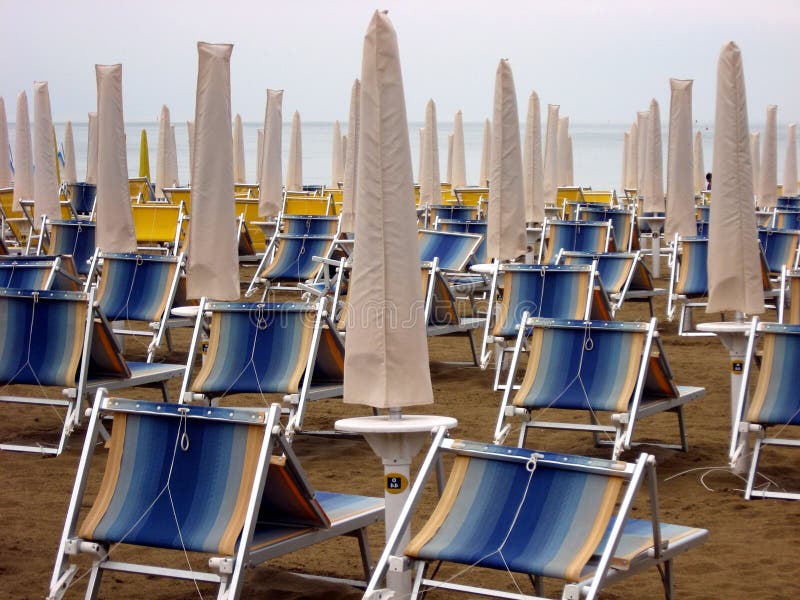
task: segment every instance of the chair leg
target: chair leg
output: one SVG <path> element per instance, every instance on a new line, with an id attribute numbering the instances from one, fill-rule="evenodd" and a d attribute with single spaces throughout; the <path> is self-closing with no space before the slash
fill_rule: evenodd
<path id="1" fill-rule="evenodd" d="M 164 380 L 160 384 L 162 395 L 164 402 L 168 403 L 169 401 L 169 396 L 167 384 Z"/>
<path id="2" fill-rule="evenodd" d="M 479 357 L 478 359 L 474 338 L 473 340 L 472 330 L 468 330 L 466 334 L 468 338 L 474 366 L 480 366 Z"/>
<path id="3" fill-rule="evenodd" d="M 680 442 L 681 448 L 683 452 L 688 452 L 688 445 L 685 427 L 685 423 L 683 410 L 683 406 L 681 406 L 676 409 L 680 436 Z"/>
<path id="4" fill-rule="evenodd" d="M 523 421 L 520 428 L 520 432 L 518 442 L 518 448 L 524 448 L 526 443 L 528 425 L 527 421 Z"/>
<path id="5" fill-rule="evenodd" d="M 103 572 L 100 566 L 100 562 L 96 560 L 93 564 L 89 574 L 85 597 L 85 600 L 96 600 L 98 596 L 101 581 Z"/>
<path id="6" fill-rule="evenodd" d="M 672 560 L 666 560 L 663 564 L 662 582 L 663 584 L 665 596 L 665 600 L 672 600 L 673 593 Z"/>
<path id="7" fill-rule="evenodd" d="M 746 485 L 744 496 L 745 500 L 750 500 L 752 495 L 756 473 L 762 445 L 762 439 L 760 436 L 755 442 L 751 460 L 751 463 Z"/>
<path id="8" fill-rule="evenodd" d="M 370 549 L 366 533 L 365 528 L 361 528 L 356 532 L 362 564 L 365 576 L 365 581 L 368 583 L 372 575 L 372 563 Z"/>
<path id="9" fill-rule="evenodd" d="M 499 385 L 502 368 L 504 361 L 504 349 L 502 345 L 498 343 L 495 343 L 495 375 L 493 385 L 493 391 L 497 391 L 499 389 Z"/>

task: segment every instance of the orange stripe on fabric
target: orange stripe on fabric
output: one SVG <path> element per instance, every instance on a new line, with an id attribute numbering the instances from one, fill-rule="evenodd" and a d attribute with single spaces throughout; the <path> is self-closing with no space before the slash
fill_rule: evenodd
<path id="1" fill-rule="evenodd" d="M 73 332 L 63 332 L 64 336 L 72 334 L 72 347 L 67 350 L 69 354 L 65 374 L 65 381 L 64 385 L 71 387 L 75 387 L 80 363 L 83 350 L 83 344 L 86 333 L 86 325 L 88 306 L 85 302 L 81 302 L 77 307 L 74 315 Z"/>
<path id="2" fill-rule="evenodd" d="M 644 333 L 636 332 L 631 335 L 630 352 L 624 382 L 620 389 L 620 392 L 614 404 L 614 410 L 622 412 L 627 410 L 635 390 L 645 339 Z M 645 356 L 645 360 L 649 359 Z"/>
<path id="3" fill-rule="evenodd" d="M 513 399 L 512 404 L 516 406 L 524 406 L 528 394 L 535 380 L 542 354 L 544 331 L 540 328 L 534 328 L 529 344 L 529 354 L 528 361 L 524 376 L 519 389 Z"/>
<path id="4" fill-rule="evenodd" d="M 288 393 L 298 393 L 299 389 L 299 384 L 305 370 L 315 324 L 315 314 L 310 312 L 303 315 L 302 321 L 301 338 L 297 353 L 295 366 L 290 375 L 287 388 Z"/>
<path id="5" fill-rule="evenodd" d="M 502 298 L 498 304 L 498 313 L 493 331 L 493 336 L 500 336 L 509 313 L 509 305 L 513 292 L 513 285 L 512 287 L 513 278 L 511 272 L 505 272 L 503 278 L 503 285 Z"/>
<path id="6" fill-rule="evenodd" d="M 203 389 L 214 367 L 219 347 L 222 314 L 214 312 L 212 316 L 208 341 L 208 351 L 204 359 L 200 370 L 192 383 L 191 388 L 193 392 L 201 392 Z M 192 362 L 195 357 L 191 357 Z"/>
<path id="7" fill-rule="evenodd" d="M 760 413 L 764 405 L 772 376 L 772 369 L 775 358 L 775 343 L 776 335 L 765 332 L 764 337 L 763 354 L 759 376 L 756 387 L 746 413 L 745 420 L 749 422 L 758 422 Z"/>

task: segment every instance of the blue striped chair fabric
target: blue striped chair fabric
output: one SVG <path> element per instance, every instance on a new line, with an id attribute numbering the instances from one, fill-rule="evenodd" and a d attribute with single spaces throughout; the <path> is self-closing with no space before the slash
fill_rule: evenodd
<path id="1" fill-rule="evenodd" d="M 455 204 L 446 204 L 444 205 L 429 205 L 430 221 L 434 222 L 438 219 L 448 219 L 460 221 L 467 221 L 476 219 L 478 215 L 478 206 L 471 206 Z"/>
<path id="2" fill-rule="evenodd" d="M 708 295 L 707 259 L 708 255 L 708 238 L 702 237 L 685 237 L 680 239 L 682 251 L 672 268 L 677 269 L 674 293 L 688 297 L 702 297 Z"/>
<path id="3" fill-rule="evenodd" d="M 581 221 L 596 222 L 600 222 L 604 223 L 610 220 L 612 223 L 612 238 L 610 243 L 613 247 L 608 250 L 625 251 L 630 251 L 629 242 L 632 238 L 632 233 L 634 221 L 634 213 L 624 209 L 613 209 L 606 207 L 585 206 L 580 208 L 579 215 Z"/>
<path id="4" fill-rule="evenodd" d="M 783 209 L 779 208 L 774 211 L 773 222 L 773 227 L 777 229 L 784 229 L 795 230 L 800 229 L 800 211 L 794 208 L 790 209 Z"/>
<path id="5" fill-rule="evenodd" d="M 622 292 L 631 271 L 636 265 L 636 254 L 624 252 L 591 253 L 563 252 L 560 264 L 571 265 L 592 265 L 595 260 L 597 261 L 597 271 L 607 292 L 611 294 L 618 294 Z M 652 281 L 650 288 L 652 290 Z M 640 282 L 644 284 L 644 280 Z"/>
<path id="6" fill-rule="evenodd" d="M 52 260 L 42 260 L 43 257 L 36 257 L 41 260 L 33 261 L 26 261 L 6 260 L 0 261 L 0 288 L 27 290 L 44 290 L 48 288 L 48 281 L 54 268 L 54 264 Z"/>
<path id="7" fill-rule="evenodd" d="M 304 215 L 283 215 L 281 220 L 283 225 L 283 229 L 282 233 L 286 235 L 303 236 L 309 235 L 316 236 L 332 236 L 337 233 L 339 220 L 338 217 L 332 216 Z"/>
<path id="8" fill-rule="evenodd" d="M 800 230 L 779 229 L 771 228 L 758 228 L 758 237 L 766 258 L 770 273 L 780 273 L 783 267 L 791 268 L 795 267 L 798 244 L 800 241 Z"/>
<path id="9" fill-rule="evenodd" d="M 127 320 L 152 322 L 160 320 L 167 309 L 170 297 L 175 292 L 171 289 L 178 265 L 178 258 L 169 256 L 126 253 L 110 253 L 104 252 L 99 255 L 103 262 L 102 271 L 97 290 L 97 300 L 102 310 L 110 321 Z"/>
<path id="10" fill-rule="evenodd" d="M 483 236 L 481 241 L 474 253 L 474 264 L 485 264 L 489 262 L 486 247 L 486 239 L 487 225 L 485 220 L 473 220 L 461 221 L 450 219 L 440 219 L 435 222 L 436 228 L 444 231 L 448 231 L 460 233 L 468 233 L 479 234 Z M 473 264 L 471 260 L 470 264 Z"/>
<path id="11" fill-rule="evenodd" d="M 53 255 L 71 255 L 74 259 L 79 274 L 84 275 L 89 273 L 91 260 L 95 250 L 95 223 L 91 221 L 62 221 L 56 220 L 49 222 L 51 230 L 51 236 L 48 254 Z"/>
<path id="12" fill-rule="evenodd" d="M 446 271 L 458 272 L 464 270 L 483 239 L 475 234 L 448 232 L 436 230 L 420 230 L 418 234 L 420 257 L 421 262 L 431 262 L 435 259 L 438 259 L 439 268 Z"/>
<path id="13" fill-rule="evenodd" d="M 800 425 L 800 398 L 796 392 L 800 387 L 800 372 L 797 368 L 800 360 L 800 325 L 788 325 L 761 323 L 759 329 L 763 337 L 763 353 L 757 385 L 749 404 L 745 417 L 745 421 L 766 425 Z"/>
<path id="14" fill-rule="evenodd" d="M 590 252 L 594 253 L 607 251 L 607 240 L 609 232 L 609 227 L 607 223 L 601 223 L 586 221 L 547 221 L 546 225 L 547 229 L 545 236 L 547 241 L 545 245 L 546 249 L 540 262 L 547 263 L 553 263 L 560 250 Z"/>
<path id="15" fill-rule="evenodd" d="M 263 272 L 259 273 L 259 277 L 272 281 L 300 282 L 314 278 L 320 270 L 320 263 L 313 261 L 314 256 L 324 257 L 328 256 L 334 240 L 333 236 L 287 236 L 280 234 L 277 238 L 277 249 L 274 256 Z"/>

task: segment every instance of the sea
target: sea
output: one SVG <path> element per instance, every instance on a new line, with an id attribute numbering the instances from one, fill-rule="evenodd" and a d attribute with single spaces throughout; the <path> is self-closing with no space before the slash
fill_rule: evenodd
<path id="1" fill-rule="evenodd" d="M 624 133 L 630 124 L 599 123 L 570 123 L 570 133 L 573 139 L 575 185 L 590 186 L 595 189 L 620 189 Z M 303 122 L 302 127 L 303 184 L 332 184 L 331 174 L 334 122 Z M 155 177 L 155 168 L 158 134 L 158 122 L 126 122 L 128 168 L 130 177 L 138 176 L 140 133 L 143 128 L 147 132 L 151 176 Z M 468 185 L 477 185 L 482 151 L 483 122 L 464 122 L 467 181 Z M 264 123 L 250 122 L 243 124 L 247 182 L 256 182 L 257 133 Z M 175 122 L 180 183 L 185 185 L 189 180 L 189 144 L 186 122 Z M 88 123 L 72 122 L 78 179 L 85 177 L 88 139 Z M 713 146 L 713 124 L 696 123 L 694 129 L 702 132 L 705 171 L 711 171 Z M 444 181 L 446 172 L 448 135 L 452 130 L 453 124 L 441 121 L 437 125 L 439 144 L 440 172 Z M 409 123 L 409 134 L 413 165 L 416 177 L 419 162 L 419 131 L 423 123 Z M 778 126 L 778 182 L 782 181 L 786 128 Z M 288 122 L 283 125 L 283 163 L 285 172 L 292 123 Z M 664 127 L 662 137 L 665 178 L 666 172 L 668 130 Z M 55 123 L 58 146 L 63 144 L 64 123 Z M 12 150 L 14 141 L 14 125 L 9 122 L 9 135 Z M 347 123 L 341 123 L 341 132 L 346 135 Z"/>

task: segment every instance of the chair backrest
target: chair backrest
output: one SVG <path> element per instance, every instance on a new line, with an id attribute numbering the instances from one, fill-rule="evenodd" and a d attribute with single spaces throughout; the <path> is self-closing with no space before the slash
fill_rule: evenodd
<path id="1" fill-rule="evenodd" d="M 757 383 L 746 411 L 744 420 L 751 423 L 758 423 L 764 425 L 800 425 L 800 397 L 797 393 L 800 383 L 800 371 L 796 368 L 800 357 L 800 325 L 795 325 L 768 323 L 760 323 L 757 328 L 763 339 L 763 353 Z"/>
<path id="2" fill-rule="evenodd" d="M 167 201 L 172 204 L 184 204 L 185 210 L 188 213 L 190 209 L 191 201 L 191 187 L 174 187 L 172 188 L 162 188 Z"/>
<path id="3" fill-rule="evenodd" d="M 237 195 L 235 199 L 235 213 L 237 217 L 243 216 L 246 224 L 261 220 L 258 213 L 259 203 L 257 196 L 247 196 L 241 197 Z M 263 232 L 258 226 L 248 227 L 248 228 L 255 250 L 259 252 L 263 252 L 267 242 Z"/>
<path id="4" fill-rule="evenodd" d="M 322 197 L 291 192 L 287 192 L 284 196 L 282 211 L 283 215 L 305 215 L 328 216 L 333 214 L 333 208 L 330 196 Z"/>
<path id="5" fill-rule="evenodd" d="M 96 185 L 84 182 L 66 183 L 66 198 L 71 204 L 74 211 L 78 214 L 91 214 L 94 210 L 96 191 Z"/>
<path id="6" fill-rule="evenodd" d="M 791 269 L 796 267 L 798 246 L 800 242 L 800 230 L 781 229 L 769 228 L 758 228 L 758 238 L 766 258 L 770 273 L 780 273 L 784 266 Z"/>
<path id="7" fill-rule="evenodd" d="M 95 233 L 96 223 L 91 221 L 75 220 L 63 221 L 49 221 L 50 229 L 50 242 L 47 253 L 51 255 L 71 255 L 74 259 L 78 273 L 85 275 L 89 273 L 90 267 L 90 262 L 95 250 Z"/>
<path id="8" fill-rule="evenodd" d="M 430 262 L 438 258 L 438 265 L 442 270 L 456 272 L 464 270 L 470 260 L 474 255 L 483 238 L 480 234 L 459 233 L 425 229 L 419 231 L 418 236 L 421 262 Z"/>
<path id="9" fill-rule="evenodd" d="M 611 206 L 616 203 L 616 192 L 609 190 L 583 190 L 582 194 L 586 202 L 592 204 L 605 204 Z"/>
<path id="10" fill-rule="evenodd" d="M 51 288 L 55 264 L 54 260 L 43 257 L 33 257 L 39 260 L 20 260 L 15 256 L 4 256 L 0 263 L 0 288 L 24 290 L 47 290 Z"/>
<path id="11" fill-rule="evenodd" d="M 588 318 L 592 290 L 594 282 L 594 270 L 592 266 L 578 265 L 533 265 L 510 264 L 502 266 L 498 277 L 502 277 L 503 296 L 498 305 L 498 311 L 492 335 L 509 338 L 516 335 L 516 328 L 521 322 L 524 313 L 542 318 L 581 319 Z"/>
<path id="12" fill-rule="evenodd" d="M 779 322 L 787 324 L 797 325 L 800 324 L 800 270 L 796 269 L 787 269 L 782 273 L 781 282 L 781 290 L 779 308 Z M 787 297 L 788 299 L 788 315 L 786 311 Z"/>
<path id="13" fill-rule="evenodd" d="M 455 325 L 459 323 L 459 316 L 454 295 L 439 269 L 435 260 L 429 265 L 423 265 L 421 270 L 422 276 L 423 296 L 425 300 L 425 318 L 427 326 L 438 326 Z"/>
<path id="14" fill-rule="evenodd" d="M 607 222 L 611 220 L 614 248 L 619 251 L 630 251 L 632 247 L 632 243 L 634 227 L 635 214 L 632 210 L 616 209 L 587 205 L 579 207 L 577 217 L 579 220 L 591 222 Z"/>
<path id="15" fill-rule="evenodd" d="M 553 263 L 561 250 L 598 253 L 607 251 L 610 238 L 611 227 L 609 223 L 585 221 L 553 221 L 545 220 L 543 236 L 546 241 L 540 252 L 540 263 Z"/>
<path id="16" fill-rule="evenodd" d="M 180 245 L 184 213 L 183 205 L 161 204 L 131 204 L 136 239 L 139 244 L 151 244 Z"/>
<path id="17" fill-rule="evenodd" d="M 556 205 L 560 207 L 564 205 L 565 202 L 583 202 L 584 200 L 582 188 L 577 186 L 560 186 L 557 188 L 556 201 Z"/>
<path id="18" fill-rule="evenodd" d="M 171 303 L 176 291 L 178 269 L 183 257 L 126 253 L 114 253 L 98 252 L 98 260 L 102 260 L 102 270 L 96 294 L 100 308 L 110 321 L 131 320 L 154 322 L 160 320 Z"/>
<path id="19" fill-rule="evenodd" d="M 480 264 L 484 264 L 488 262 L 486 246 L 486 241 L 487 223 L 483 220 L 475 220 L 461 221 L 450 219 L 438 219 L 434 224 L 435 229 L 447 232 L 466 233 L 478 234 L 482 236 L 482 240 L 474 252 L 474 262 Z"/>
<path id="20" fill-rule="evenodd" d="M 132 200 L 138 201 L 146 203 L 155 201 L 155 194 L 152 185 L 147 177 L 136 177 L 134 178 L 129 178 L 129 193 Z"/>
<path id="21" fill-rule="evenodd" d="M 784 209 L 778 208 L 773 212 L 772 227 L 778 229 L 788 229 L 795 230 L 800 229 L 800 210 L 794 209 Z"/>
<path id="22" fill-rule="evenodd" d="M 598 274 L 607 292 L 615 294 L 621 293 L 632 280 L 632 272 L 635 268 L 639 257 L 638 253 L 619 252 L 593 253 L 562 251 L 557 264 L 572 265 L 590 265 L 596 262 Z"/>
<path id="23" fill-rule="evenodd" d="M 453 192 L 460 204 L 467 206 L 479 206 L 481 200 L 485 201 L 488 200 L 489 194 L 489 189 L 484 187 L 471 187 L 459 188 L 455 187 Z"/>
<path id="24" fill-rule="evenodd" d="M 301 236 L 278 234 L 275 239 L 277 246 L 275 253 L 266 269 L 260 276 L 273 281 L 285 281 L 300 282 L 314 278 L 320 269 L 320 263 L 313 260 L 313 256 L 327 257 L 335 238 L 331 236 Z"/>
<path id="25" fill-rule="evenodd" d="M 259 184 L 236 183 L 234 186 L 234 196 L 238 199 L 259 199 Z"/>
<path id="26" fill-rule="evenodd" d="M 708 247 L 708 237 L 685 237 L 680 239 L 681 252 L 677 255 L 673 269 L 677 270 L 675 276 L 674 293 L 691 297 L 700 297 L 708 295 L 708 278 L 707 269 Z"/>
<path id="27" fill-rule="evenodd" d="M 326 235 L 330 236 L 335 235 L 338 230 L 339 224 L 339 219 L 335 216 L 307 215 L 283 215 L 281 219 L 283 226 L 282 234 L 300 236 L 309 235 Z"/>
<path id="28" fill-rule="evenodd" d="M 478 214 L 478 210 L 477 206 L 453 204 L 444 204 L 440 205 L 429 205 L 429 216 L 430 222 L 440 218 L 464 221 L 477 219 Z"/>

